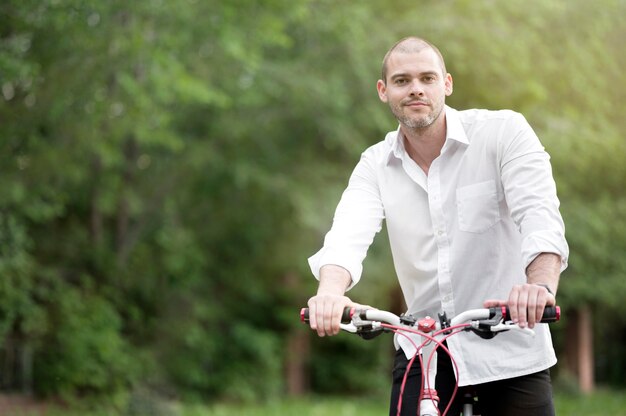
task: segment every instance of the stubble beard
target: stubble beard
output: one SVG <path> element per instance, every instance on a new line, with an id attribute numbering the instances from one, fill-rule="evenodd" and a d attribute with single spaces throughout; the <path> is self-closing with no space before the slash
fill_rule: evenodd
<path id="1" fill-rule="evenodd" d="M 403 112 L 403 104 L 397 105 L 390 105 L 391 110 L 394 115 L 400 124 L 411 130 L 421 130 L 430 127 L 437 119 L 440 115 L 443 109 L 443 106 L 433 108 L 433 111 L 419 118 L 410 117 Z"/>

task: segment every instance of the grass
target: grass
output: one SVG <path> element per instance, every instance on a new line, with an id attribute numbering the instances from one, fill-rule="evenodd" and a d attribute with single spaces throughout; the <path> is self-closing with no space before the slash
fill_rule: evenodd
<path id="1" fill-rule="evenodd" d="M 290 400 L 278 403 L 259 406 L 240 406 L 224 404 L 201 408 L 187 408 L 181 416 L 220 416 L 235 415 L 250 416 L 273 415 L 322 416 L 328 415 L 343 416 L 379 416 L 388 414 L 388 406 L 385 400 L 347 398 L 321 398 L 317 400 L 312 398 L 297 400 Z M 606 391 L 599 391 L 590 396 L 558 394 L 555 399 L 556 414 L 560 416 L 626 416 L 626 391 Z"/>
<path id="2" fill-rule="evenodd" d="M 104 410 L 94 411 L 71 411 L 67 409 L 54 410 L 49 408 L 44 416 L 183 416 L 264 416 L 268 415 L 279 416 L 283 415 L 314 416 L 379 416 L 388 414 L 388 406 L 385 398 L 323 397 L 312 396 L 307 398 L 291 399 L 260 404 L 232 404 L 222 403 L 210 405 L 197 405 L 175 403 L 165 406 L 160 406 L 158 410 L 152 404 L 143 410 L 122 413 Z M 589 396 L 578 395 L 557 394 L 555 398 L 556 414 L 560 416 L 626 416 L 626 391 L 608 390 L 600 390 Z M 35 416 L 39 413 L 9 413 L 7 416 Z"/>
<path id="3" fill-rule="evenodd" d="M 251 416 L 280 415 L 317 416 L 331 415 L 336 416 L 378 416 L 387 414 L 388 408 L 384 400 L 379 400 L 359 398 L 335 398 L 321 397 L 317 399 L 312 397 L 305 399 L 289 400 L 263 405 L 253 405 L 243 406 L 219 404 L 214 406 L 194 409 L 187 407 L 181 416 L 228 416 L 232 415 Z"/>
<path id="4" fill-rule="evenodd" d="M 626 416 L 626 392 L 614 390 L 599 390 L 590 395 L 586 396 L 580 395 L 570 395 L 562 394 L 555 397 L 556 414 L 561 416 L 593 416 L 597 415 Z"/>

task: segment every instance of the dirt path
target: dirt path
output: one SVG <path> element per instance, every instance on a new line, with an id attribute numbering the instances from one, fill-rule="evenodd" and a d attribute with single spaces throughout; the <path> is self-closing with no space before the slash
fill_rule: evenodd
<path id="1" fill-rule="evenodd" d="M 5 416 L 45 416 L 47 407 L 46 403 L 38 401 L 31 397 L 14 394 L 0 394 L 0 415 Z"/>

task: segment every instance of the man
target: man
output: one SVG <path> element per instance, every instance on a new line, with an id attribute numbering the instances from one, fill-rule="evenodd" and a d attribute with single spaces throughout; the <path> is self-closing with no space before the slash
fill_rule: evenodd
<path id="1" fill-rule="evenodd" d="M 308 260 L 313 273 L 319 280 L 318 292 L 309 301 L 311 328 L 321 336 L 338 334 L 341 311 L 347 306 L 361 307 L 343 294 L 360 280 L 363 259 L 375 235 L 386 221 L 396 271 L 410 314 L 425 316 L 445 311 L 449 317 L 472 308 L 509 305 L 512 318 L 522 327 L 535 328 L 535 338 L 512 330 L 488 341 L 466 332 L 446 341 L 459 367 L 458 379 L 459 385 L 475 385 L 483 404 L 482 415 L 554 415 L 549 368 L 557 362 L 547 325 L 536 325 L 546 305 L 554 305 L 560 273 L 567 265 L 568 248 L 548 156 L 523 116 L 512 111 L 455 110 L 445 105 L 445 98 L 453 93 L 453 80 L 437 47 L 422 39 L 411 37 L 400 41 L 389 50 L 383 61 L 382 77 L 377 83 L 378 97 L 388 105 L 400 124 L 398 130 L 388 133 L 384 140 L 364 151 L 336 210 L 332 228 L 326 236 L 323 248 Z M 450 402 L 455 375 L 449 362 L 441 355 L 437 383 L 441 410 Z M 395 414 L 400 385 L 408 357 L 400 347 L 396 353 L 390 413 Z M 403 414 L 416 414 L 417 397 L 403 396 Z M 419 391 L 420 377 L 412 375 L 405 391 Z"/>

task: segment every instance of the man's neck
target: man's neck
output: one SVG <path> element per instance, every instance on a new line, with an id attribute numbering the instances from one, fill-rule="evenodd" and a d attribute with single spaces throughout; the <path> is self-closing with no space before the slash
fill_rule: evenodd
<path id="1" fill-rule="evenodd" d="M 445 115 L 443 114 L 432 125 L 421 129 L 408 129 L 402 125 L 401 130 L 404 137 L 404 145 L 408 154 L 420 167 L 427 174 L 432 163 L 440 154 L 446 139 L 446 128 Z"/>

